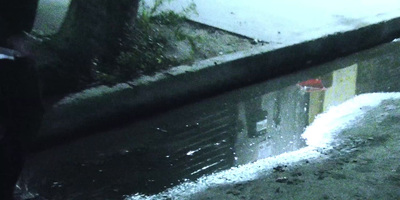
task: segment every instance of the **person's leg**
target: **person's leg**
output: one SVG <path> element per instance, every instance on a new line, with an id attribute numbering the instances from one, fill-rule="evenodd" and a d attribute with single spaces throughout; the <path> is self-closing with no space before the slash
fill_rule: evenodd
<path id="1" fill-rule="evenodd" d="M 22 170 L 23 162 L 23 158 L 21 148 L 18 140 L 5 136 L 0 141 L 0 159 L 1 163 L 0 168 L 0 199 L 5 200 L 13 200 L 13 195 L 15 186 L 18 180 L 20 174 Z"/>
<path id="2" fill-rule="evenodd" d="M 37 77 L 34 68 L 34 61 L 28 58 L 17 58 L 14 60 L 0 60 L 0 122 L 1 126 L 0 149 L 0 200 L 12 200 L 15 186 L 22 170 L 24 161 L 24 156 L 27 152 L 31 140 L 37 132 L 39 127 L 43 111 L 40 99 L 40 94 Z"/>

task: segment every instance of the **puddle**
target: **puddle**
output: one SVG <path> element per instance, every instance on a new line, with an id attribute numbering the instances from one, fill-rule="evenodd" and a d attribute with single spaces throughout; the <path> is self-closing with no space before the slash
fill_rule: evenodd
<path id="1" fill-rule="evenodd" d="M 383 50 L 378 48 L 362 54 L 323 65 L 316 68 L 228 93 L 224 95 L 190 105 L 122 127 L 79 140 L 73 143 L 39 153 L 29 160 L 21 181 L 32 190 L 50 199 L 122 199 L 130 196 L 130 199 L 166 199 L 196 192 L 220 184 L 235 183 L 253 179 L 280 164 L 318 156 L 318 152 L 311 148 L 320 147 L 334 128 L 341 126 L 330 123 L 319 115 L 333 108 L 349 111 L 348 114 L 338 111 L 329 116 L 347 116 L 346 120 L 351 121 L 357 114 L 358 106 L 352 113 L 347 107 L 341 108 L 342 103 L 364 93 L 385 91 L 390 92 L 399 90 L 400 86 L 397 80 L 400 75 L 399 61 L 393 59 L 395 53 L 388 46 Z M 319 138 L 308 135 L 311 127 L 327 134 Z M 363 101 L 367 102 L 368 98 L 379 100 L 378 96 L 368 96 Z M 318 126 L 308 126 L 317 122 L 324 125 Z"/>

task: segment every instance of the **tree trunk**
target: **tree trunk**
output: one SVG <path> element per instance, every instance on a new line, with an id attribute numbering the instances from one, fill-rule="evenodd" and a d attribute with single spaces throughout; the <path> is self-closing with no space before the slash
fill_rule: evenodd
<path id="1" fill-rule="evenodd" d="M 119 53 L 120 45 L 121 41 L 125 35 L 127 25 L 133 25 L 136 18 L 139 4 L 139 0 L 72 0 L 66 17 L 59 31 L 55 37 L 55 43 L 62 56 L 61 60 L 71 66 L 64 66 L 81 77 L 90 78 L 92 73 L 92 68 L 96 62 L 100 62 L 104 63 L 112 62 Z"/>

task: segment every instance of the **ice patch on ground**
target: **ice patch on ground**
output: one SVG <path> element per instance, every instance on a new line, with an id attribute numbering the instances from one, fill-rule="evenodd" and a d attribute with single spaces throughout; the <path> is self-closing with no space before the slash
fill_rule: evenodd
<path id="1" fill-rule="evenodd" d="M 271 172 L 273 167 L 283 164 L 289 165 L 305 159 L 313 159 L 322 156 L 317 150 L 321 148 L 328 148 L 337 133 L 347 127 L 353 122 L 360 117 L 370 109 L 379 105 L 383 100 L 392 99 L 400 99 L 400 93 L 371 93 L 357 96 L 337 106 L 329 108 L 327 112 L 320 114 L 309 127 L 308 126 L 302 136 L 306 141 L 308 146 L 292 152 L 288 152 L 280 155 L 259 160 L 253 163 L 231 168 L 231 169 L 201 177 L 196 182 L 188 181 L 158 194 L 149 196 L 136 194 L 126 198 L 126 200 L 148 200 L 171 199 L 185 199 L 196 193 L 206 190 L 208 188 L 215 187 L 219 185 L 238 183 L 253 180 L 259 177 L 264 176 Z"/>

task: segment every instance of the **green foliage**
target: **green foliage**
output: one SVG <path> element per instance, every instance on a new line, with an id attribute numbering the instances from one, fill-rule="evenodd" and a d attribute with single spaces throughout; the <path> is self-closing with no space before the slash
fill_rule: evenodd
<path id="1" fill-rule="evenodd" d="M 199 39 L 189 35 L 180 30 L 179 24 L 184 22 L 187 14 L 195 13 L 195 4 L 193 3 L 189 6 L 181 13 L 177 13 L 170 11 L 160 11 L 160 9 L 164 3 L 172 1 L 173 0 L 156 0 L 154 4 L 151 8 L 145 8 L 144 1 L 141 1 L 142 10 L 139 11 L 138 17 L 134 25 L 130 25 L 126 27 L 126 36 L 121 43 L 121 51 L 115 60 L 115 63 L 104 65 L 99 65 L 96 71 L 98 80 L 111 83 L 126 81 L 143 74 L 150 74 L 160 70 L 168 68 L 179 64 L 176 59 L 166 56 L 166 45 L 168 42 L 168 38 L 162 34 L 160 32 L 157 27 L 164 26 L 174 27 L 174 35 L 177 40 L 187 40 L 191 46 L 193 55 L 194 49 L 196 48 L 195 41 Z"/>

